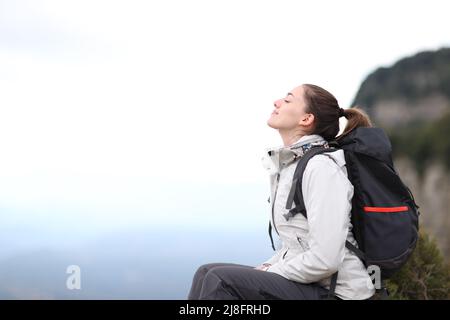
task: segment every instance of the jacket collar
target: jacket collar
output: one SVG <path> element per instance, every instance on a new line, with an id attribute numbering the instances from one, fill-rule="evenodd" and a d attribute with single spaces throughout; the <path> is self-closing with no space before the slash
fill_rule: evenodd
<path id="1" fill-rule="evenodd" d="M 264 167 L 268 170 L 272 172 L 278 172 L 281 167 L 287 165 L 303 155 L 311 146 L 318 145 L 322 145 L 327 144 L 326 140 L 322 136 L 315 134 L 311 135 L 307 135 L 303 136 L 293 144 L 289 146 L 279 146 L 267 149 L 262 159 Z"/>
<path id="2" fill-rule="evenodd" d="M 307 135 L 303 136 L 296 142 L 290 146 L 286 147 L 289 150 L 295 153 L 300 156 L 302 156 L 306 148 L 304 148 L 310 144 L 315 144 L 325 142 L 325 140 L 322 136 L 315 134 L 312 135 Z"/>

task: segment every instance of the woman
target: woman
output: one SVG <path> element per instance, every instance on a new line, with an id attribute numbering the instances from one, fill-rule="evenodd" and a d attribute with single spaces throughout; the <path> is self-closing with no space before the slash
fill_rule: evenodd
<path id="1" fill-rule="evenodd" d="M 353 191 L 353 187 L 348 179 L 343 151 L 339 150 L 314 156 L 308 163 L 304 172 L 302 183 L 303 195 L 308 218 L 298 214 L 287 220 L 284 215 L 288 212 L 285 205 L 298 159 L 310 148 L 317 145 L 328 147 L 328 142 L 339 139 L 358 126 L 371 126 L 370 120 L 362 110 L 354 108 L 345 110 L 340 108 L 335 97 L 321 87 L 310 84 L 304 84 L 295 88 L 283 98 L 274 102 L 275 108 L 267 123 L 272 128 L 277 129 L 283 142 L 283 146 L 267 150 L 263 159 L 263 164 L 269 172 L 271 180 L 271 222 L 281 241 L 281 246 L 272 257 L 257 267 L 225 263 L 217 263 L 202 265 L 195 274 L 188 299 L 325 299 L 328 295 L 332 277 L 338 270 L 338 275 L 334 295 L 334 299 L 369 299 L 374 295 L 375 289 L 362 261 L 345 247 L 346 240 L 357 246 L 352 233 L 352 226 L 350 222 Z M 339 126 L 339 119 L 342 115 L 349 120 L 344 131 L 338 138 Z"/>

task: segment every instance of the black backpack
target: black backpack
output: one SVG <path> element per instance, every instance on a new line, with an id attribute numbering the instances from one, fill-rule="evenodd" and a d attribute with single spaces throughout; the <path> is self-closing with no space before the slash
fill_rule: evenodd
<path id="1" fill-rule="evenodd" d="M 363 262 L 366 267 L 375 265 L 379 267 L 381 272 L 381 280 L 388 279 L 404 265 L 414 250 L 418 239 L 418 218 L 420 213 L 410 190 L 401 180 L 394 167 L 391 154 L 392 148 L 388 137 L 381 128 L 371 127 L 359 127 L 337 140 L 329 143 L 330 149 L 321 146 L 311 148 L 299 159 L 294 175 L 292 185 L 285 208 L 289 210 L 286 219 L 300 213 L 307 217 L 301 188 L 303 173 L 309 160 L 315 155 L 343 149 L 345 157 L 348 177 L 354 188 L 354 193 L 352 201 L 351 222 L 353 226 L 352 232 L 359 247 L 356 247 L 346 240 L 346 247 L 357 255 Z M 332 278 L 330 289 L 330 295 L 334 295 L 337 276 L 337 272 Z M 268 230 L 271 236 L 271 224 Z M 291 208 L 294 202 L 296 207 Z"/>

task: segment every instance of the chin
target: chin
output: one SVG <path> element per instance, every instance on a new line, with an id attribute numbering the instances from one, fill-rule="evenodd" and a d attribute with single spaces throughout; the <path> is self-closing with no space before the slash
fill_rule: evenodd
<path id="1" fill-rule="evenodd" d="M 270 118 L 267 122 L 267 125 L 270 127 L 274 129 L 278 129 L 278 125 L 277 127 L 276 125 L 273 121 L 272 122 Z"/>

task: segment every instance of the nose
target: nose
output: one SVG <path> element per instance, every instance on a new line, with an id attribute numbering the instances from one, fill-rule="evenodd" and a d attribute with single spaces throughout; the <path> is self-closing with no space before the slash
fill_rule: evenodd
<path id="1" fill-rule="evenodd" d="M 279 108 L 281 104 L 281 99 L 277 99 L 279 100 L 274 101 L 274 106 L 277 108 Z"/>

